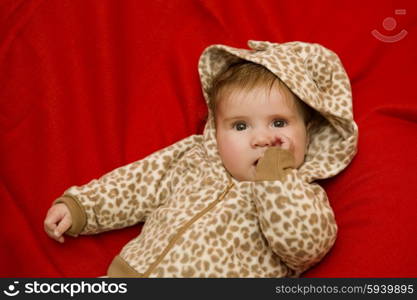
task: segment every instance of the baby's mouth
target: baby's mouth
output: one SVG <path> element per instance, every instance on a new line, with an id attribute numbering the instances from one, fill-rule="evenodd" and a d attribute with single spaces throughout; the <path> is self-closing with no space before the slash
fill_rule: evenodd
<path id="1" fill-rule="evenodd" d="M 254 167 L 256 167 L 259 161 L 259 159 L 257 159 L 253 164 Z"/>

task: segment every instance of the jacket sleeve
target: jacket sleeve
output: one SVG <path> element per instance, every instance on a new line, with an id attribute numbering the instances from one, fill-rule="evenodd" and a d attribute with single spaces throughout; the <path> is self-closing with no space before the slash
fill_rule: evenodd
<path id="1" fill-rule="evenodd" d="M 261 229 L 269 245 L 279 258 L 298 275 L 322 259 L 332 246 L 336 240 L 337 227 L 332 209 L 329 204 L 325 191 L 317 184 L 305 182 L 300 177 L 297 170 L 292 168 L 294 158 L 290 152 L 277 147 L 273 147 L 267 150 L 257 167 L 257 180 L 251 184 Z"/>
<path id="2" fill-rule="evenodd" d="M 171 191 L 169 171 L 182 156 L 203 138 L 198 135 L 193 135 L 154 153 L 141 160 L 116 169 L 82 186 L 74 186 L 65 191 L 62 197 L 58 198 L 54 203 L 65 203 L 70 210 L 73 222 L 71 227 L 66 233 L 73 236 L 81 234 L 93 234 L 101 232 L 130 226 L 145 220 L 154 209 L 161 205 Z"/>

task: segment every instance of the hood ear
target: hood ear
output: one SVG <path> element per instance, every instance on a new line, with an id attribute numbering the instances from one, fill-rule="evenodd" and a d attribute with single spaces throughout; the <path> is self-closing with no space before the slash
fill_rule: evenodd
<path id="1" fill-rule="evenodd" d="M 330 60 L 326 60 L 321 56 L 313 54 L 307 57 L 304 62 L 304 65 L 308 75 L 315 84 L 319 90 L 323 92 L 327 92 L 332 86 L 333 82 L 333 67 Z"/>

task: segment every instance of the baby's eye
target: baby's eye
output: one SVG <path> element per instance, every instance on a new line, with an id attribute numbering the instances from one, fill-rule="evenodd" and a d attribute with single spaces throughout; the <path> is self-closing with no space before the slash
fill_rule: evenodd
<path id="1" fill-rule="evenodd" d="M 237 130 L 238 131 L 242 131 L 247 129 L 247 124 L 244 122 L 237 122 L 233 124 L 233 128 Z"/>
<path id="2" fill-rule="evenodd" d="M 272 127 L 280 128 L 278 127 L 283 127 L 288 123 L 284 120 L 277 119 L 279 120 L 274 120 L 272 125 L 274 126 Z"/>

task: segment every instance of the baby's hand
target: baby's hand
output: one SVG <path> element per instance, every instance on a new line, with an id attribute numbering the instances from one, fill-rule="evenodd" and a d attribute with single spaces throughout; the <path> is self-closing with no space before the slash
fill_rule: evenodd
<path id="1" fill-rule="evenodd" d="M 69 210 L 67 206 L 63 203 L 59 203 L 54 205 L 48 210 L 47 215 L 44 221 L 44 228 L 49 237 L 61 243 L 65 242 L 64 241 L 63 233 L 67 231 L 71 227 L 72 223 L 72 218 Z"/>
<path id="2" fill-rule="evenodd" d="M 293 144 L 291 140 L 287 137 L 283 135 L 278 136 L 280 137 L 276 137 L 275 141 L 272 146 L 277 146 L 285 150 L 287 150 L 291 152 L 293 152 Z"/>
<path id="3" fill-rule="evenodd" d="M 256 167 L 256 172 L 255 181 L 268 181 L 283 180 L 286 174 L 287 170 L 294 167 L 294 159 L 293 155 L 289 150 L 285 149 L 282 145 L 289 145 L 287 141 L 283 141 L 280 145 L 273 145 L 272 147 L 268 147 L 263 156 L 259 160 Z"/>

